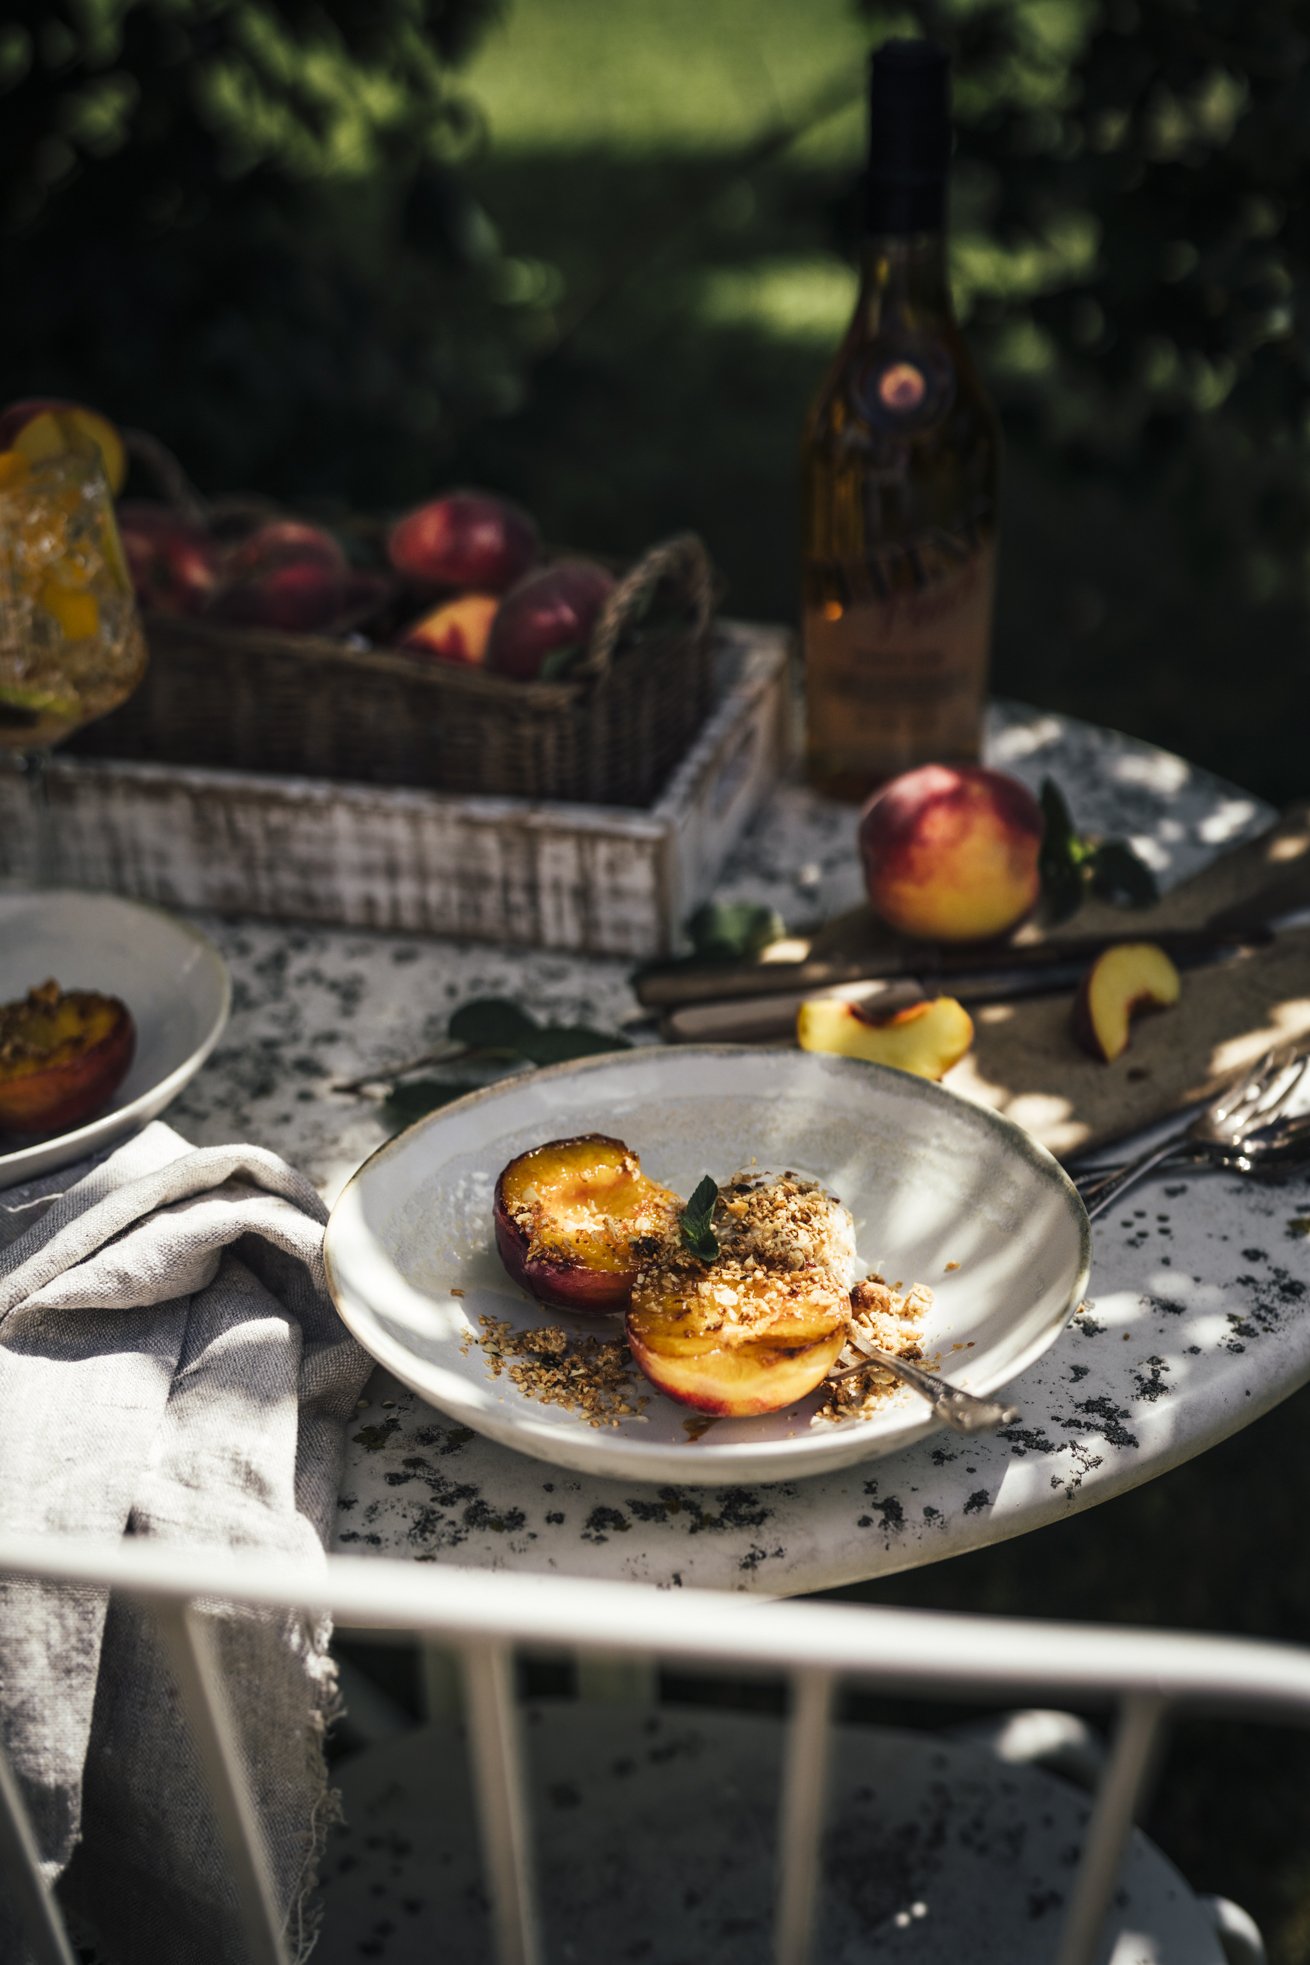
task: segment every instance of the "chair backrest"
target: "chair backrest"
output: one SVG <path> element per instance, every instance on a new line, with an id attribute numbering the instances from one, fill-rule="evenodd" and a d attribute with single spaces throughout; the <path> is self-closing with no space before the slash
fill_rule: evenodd
<path id="1" fill-rule="evenodd" d="M 1310 1724 L 1310 1651 L 1252 1640 L 838 1604 L 767 1602 L 734 1595 L 341 1557 L 296 1573 L 276 1562 L 127 1541 L 111 1549 L 73 1539 L 0 1540 L 0 1575 L 110 1588 L 139 1603 L 159 1629 L 206 1776 L 237 1892 L 251 1960 L 260 1965 L 288 1965 L 279 1916 L 203 1602 L 331 1614 L 339 1629 L 414 1638 L 453 1649 L 462 1669 L 484 1862 L 499 1965 L 537 1965 L 540 1954 L 513 1667 L 519 1651 L 643 1660 L 725 1674 L 778 1676 L 791 1687 L 782 1782 L 773 1954 L 776 1965 L 806 1965 L 814 1922 L 835 1692 L 844 1685 L 967 1701 L 1024 1699 L 1113 1708 L 1117 1717 L 1056 1955 L 1057 1965 L 1091 1965 L 1137 1807 L 1154 1767 L 1166 1721 L 1180 1711 Z M 27 1917 L 32 1949 L 42 1965 L 75 1965 L 59 1909 L 43 1877 L 17 1781 L 0 1752 L 0 1837 L 8 1844 L 6 1874 Z"/>

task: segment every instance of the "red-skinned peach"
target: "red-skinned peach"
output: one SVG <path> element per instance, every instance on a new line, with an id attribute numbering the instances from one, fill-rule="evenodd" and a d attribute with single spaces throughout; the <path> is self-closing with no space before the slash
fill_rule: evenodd
<path id="1" fill-rule="evenodd" d="M 678 1208 L 677 1198 L 641 1173 L 639 1159 L 622 1142 L 603 1135 L 586 1135 L 547 1142 L 512 1159 L 498 1177 L 492 1207 L 497 1248 L 510 1278 L 540 1301 L 576 1311 L 603 1314 L 626 1309 L 639 1268 L 640 1246 L 668 1229 Z"/>
<path id="2" fill-rule="evenodd" d="M 81 1125 L 101 1111 L 128 1072 L 135 1050 L 136 1032 L 131 1013 L 119 999 L 88 991 L 62 991 L 52 980 L 30 991 L 26 998 L 0 1007 L 0 1131 L 27 1137 L 45 1137 Z"/>
<path id="3" fill-rule="evenodd" d="M 422 585 L 504 592 L 528 570 L 538 556 L 541 541 L 532 518 L 516 505 L 487 493 L 463 490 L 434 499 L 403 515 L 391 529 L 387 549 L 392 566 L 406 578 Z"/>
<path id="4" fill-rule="evenodd" d="M 560 660 L 570 651 L 583 652 L 588 645 L 598 614 L 614 587 L 613 576 L 594 562 L 577 558 L 563 560 L 529 574 L 504 596 L 494 621 L 486 653 L 486 666 L 489 671 L 526 681 L 538 678 L 553 656 Z"/>
<path id="5" fill-rule="evenodd" d="M 421 617 L 406 629 L 399 643 L 401 647 L 443 661 L 465 666 L 479 666 L 483 664 L 493 621 L 500 603 L 497 596 L 470 592 L 448 601 Z"/>
<path id="6" fill-rule="evenodd" d="M 202 611 L 219 585 L 222 548 L 200 525 L 185 519 L 165 504 L 134 500 L 121 502 L 117 509 L 118 528 L 134 590 L 141 606 L 173 615 L 189 615 Z"/>
<path id="7" fill-rule="evenodd" d="M 984 767 L 929 764 L 894 778 L 870 799 L 861 816 L 858 835 L 869 901 L 875 913 L 900 932 L 916 938 L 954 942 L 990 939 L 1017 925 L 1032 910 L 1040 895 L 1039 856 L 1043 833 L 1042 809 L 1027 788 L 1010 776 Z"/>
<path id="8" fill-rule="evenodd" d="M 226 577 L 234 584 L 255 580 L 287 564 L 312 564 L 343 571 L 347 564 L 346 554 L 335 535 L 321 527 L 293 518 L 270 519 L 246 534 L 227 549 L 225 564 Z"/>

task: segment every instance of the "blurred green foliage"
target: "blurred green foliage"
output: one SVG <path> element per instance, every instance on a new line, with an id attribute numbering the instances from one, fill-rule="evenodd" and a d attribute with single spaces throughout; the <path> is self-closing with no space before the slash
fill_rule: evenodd
<path id="1" fill-rule="evenodd" d="M 1310 159 L 1310 0 L 745 0 L 420 0 L 55 0 L 16 0 L 0 26 L 0 395 L 67 393 L 157 432 L 207 491 L 249 489 L 321 506 L 396 507 L 452 482 L 484 482 L 530 504 L 550 538 L 622 556 L 689 524 L 709 540 L 735 612 L 788 619 L 796 613 L 796 446 L 805 407 L 852 304 L 866 52 L 885 32 L 929 31 L 952 46 L 958 75 L 952 254 L 958 298 L 1004 418 L 1008 441 L 995 678 L 999 691 L 1114 722 L 1183 751 L 1276 799 L 1305 789 L 1292 720 L 1267 714 L 1302 668 L 1310 623 L 1306 301 L 1310 221 L 1297 187 Z"/>
<path id="2" fill-rule="evenodd" d="M 499 239 L 467 188 L 463 165 L 482 140 L 481 118 L 449 76 L 496 10 L 496 0 L 176 0 L 18 0 L 0 26 L 0 244 L 7 276 L 0 353 L 11 393 L 64 393 L 96 402 L 172 442 L 203 482 L 350 495 L 381 455 L 391 476 L 427 487 L 430 450 L 448 443 L 452 418 L 507 406 L 520 363 L 520 311 L 503 290 Z"/>
<path id="3" fill-rule="evenodd" d="M 1310 524 L 1310 366 L 1310 216 L 1302 192 L 1310 162 L 1310 8 L 1283 0 L 932 0 L 910 0 L 909 11 L 863 0 L 874 35 L 910 23 L 952 48 L 957 81 L 957 277 L 975 334 L 986 348 L 1011 430 L 1063 450 L 1080 468 L 1114 471 L 1136 495 L 1182 499 L 1201 548 L 1229 562 L 1236 551 L 1251 598 L 1305 586 Z"/>

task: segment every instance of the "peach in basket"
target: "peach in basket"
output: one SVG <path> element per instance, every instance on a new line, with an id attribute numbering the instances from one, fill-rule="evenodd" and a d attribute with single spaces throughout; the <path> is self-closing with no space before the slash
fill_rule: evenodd
<path id="1" fill-rule="evenodd" d="M 64 991 L 53 979 L 29 991 L 26 998 L 0 1006 L 0 1132 L 38 1138 L 69 1130 L 99 1114 L 127 1074 L 135 1049 L 136 1034 L 133 1016 L 120 999 L 90 991 Z"/>
<path id="2" fill-rule="evenodd" d="M 642 1173 L 638 1156 L 618 1140 L 595 1133 L 547 1142 L 512 1159 L 497 1179 L 494 1201 L 494 1225 L 498 1251 L 511 1278 L 542 1302 L 579 1312 L 607 1313 L 626 1309 L 646 1245 L 677 1228 L 678 1199 Z"/>
<path id="3" fill-rule="evenodd" d="M 774 1412 L 803 1398 L 824 1380 L 845 1344 L 850 1318 L 850 1280 L 854 1265 L 853 1229 L 848 1212 L 816 1183 L 787 1172 L 781 1175 L 739 1174 L 718 1194 L 707 1180 L 692 1198 L 688 1215 L 708 1187 L 713 1205 L 695 1231 L 670 1239 L 640 1269 L 625 1327 L 633 1356 L 650 1381 L 672 1399 L 722 1417 Z"/>

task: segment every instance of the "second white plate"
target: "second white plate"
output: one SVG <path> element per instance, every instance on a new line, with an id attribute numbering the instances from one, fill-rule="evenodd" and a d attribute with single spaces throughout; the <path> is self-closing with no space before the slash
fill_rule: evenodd
<path id="1" fill-rule="evenodd" d="M 928 1282 L 936 1294 L 920 1341 L 955 1381 L 980 1394 L 1004 1386 L 1055 1341 L 1087 1285 L 1090 1231 L 1078 1194 L 1056 1161 L 1013 1122 L 908 1074 L 832 1058 L 730 1047 L 635 1049 L 511 1080 L 438 1111 L 384 1147 L 356 1173 L 333 1209 L 325 1240 L 329 1282 L 343 1319 L 370 1354 L 440 1410 L 490 1438 L 562 1467 L 637 1480 L 712 1483 L 792 1479 L 892 1451 L 931 1431 L 936 1423 L 921 1399 L 902 1389 L 871 1419 L 815 1424 L 818 1395 L 774 1415 L 717 1421 L 697 1437 L 695 1414 L 636 1380 L 651 1397 L 644 1413 L 610 1427 L 535 1401 L 493 1370 L 477 1339 L 482 1316 L 618 1335 L 619 1322 L 544 1311 L 511 1284 L 494 1252 L 491 1199 L 497 1173 L 512 1156 L 549 1138 L 597 1130 L 626 1140 L 650 1175 L 686 1196 L 707 1171 L 721 1181 L 746 1163 L 820 1177 L 852 1209 L 862 1261 L 894 1280 Z"/>
<path id="2" fill-rule="evenodd" d="M 0 1188 L 50 1172 L 104 1148 L 160 1113 L 197 1071 L 217 1042 L 228 1015 L 230 991 L 226 967 L 214 946 L 193 926 L 155 907 L 98 892 L 58 889 L 0 896 L 0 1003 L 18 999 L 49 978 L 67 989 L 88 989 L 118 996 L 134 1015 L 138 1046 L 129 1072 L 104 1112 L 79 1127 L 39 1142 L 0 1142 Z"/>

